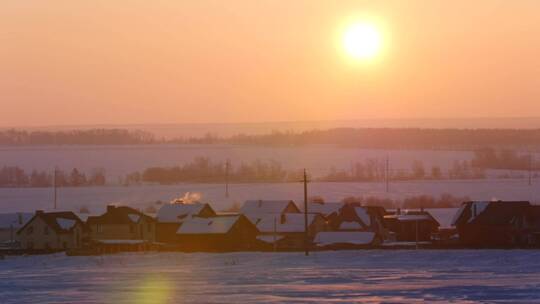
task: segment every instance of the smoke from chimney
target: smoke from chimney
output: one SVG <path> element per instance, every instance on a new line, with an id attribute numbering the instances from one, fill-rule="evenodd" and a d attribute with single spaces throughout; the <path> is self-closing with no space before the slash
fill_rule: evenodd
<path id="1" fill-rule="evenodd" d="M 171 204 L 191 204 L 200 202 L 201 197 L 202 199 L 202 194 L 198 192 L 186 192 L 183 197 L 173 199 L 171 202 Z"/>

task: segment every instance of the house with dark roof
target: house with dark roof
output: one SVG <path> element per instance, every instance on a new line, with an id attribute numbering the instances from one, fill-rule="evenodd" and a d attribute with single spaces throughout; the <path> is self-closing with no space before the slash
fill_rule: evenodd
<path id="1" fill-rule="evenodd" d="M 430 242 L 432 239 L 432 235 L 438 233 L 439 223 L 429 212 L 422 210 L 407 210 L 403 211 L 398 208 L 394 213 L 391 213 L 384 216 L 385 225 L 394 236 L 396 241 L 401 242 Z"/>
<path id="2" fill-rule="evenodd" d="M 4 213 L 0 214 L 0 247 L 9 248 L 14 248 L 19 247 L 20 244 L 17 240 L 17 236 L 16 232 L 34 216 L 34 213 L 24 212 L 17 212 L 13 213 Z"/>
<path id="3" fill-rule="evenodd" d="M 72 212 L 45 212 L 38 210 L 30 220 L 17 231 L 17 237 L 21 244 L 21 248 L 28 250 L 49 250 L 53 251 L 79 248 L 83 246 L 84 238 L 86 232 L 85 224 Z"/>
<path id="4" fill-rule="evenodd" d="M 163 205 L 159 210 L 157 214 L 156 235 L 157 242 L 170 243 L 176 243 L 176 232 L 182 223 L 186 220 L 195 217 L 206 218 L 216 216 L 216 213 L 209 204 L 205 204 L 197 202 L 195 203 L 185 203 L 181 201 L 176 201 Z"/>
<path id="5" fill-rule="evenodd" d="M 156 220 L 153 218 L 133 208 L 125 206 L 115 206 L 109 205 L 106 212 L 99 216 L 90 216 L 87 220 L 87 225 L 90 231 L 90 238 L 93 243 L 104 245 L 135 245 L 152 243 L 156 241 Z"/>
<path id="6" fill-rule="evenodd" d="M 457 228 L 461 244 L 474 247 L 505 247 L 540 246 L 540 206 L 534 206 L 526 201 L 472 201 L 463 203 L 452 220 L 452 224 Z"/>
<path id="7" fill-rule="evenodd" d="M 284 213 L 282 214 L 268 214 L 259 219 L 254 223 L 259 231 L 258 240 L 267 244 L 266 249 L 287 250 L 300 250 L 304 248 L 306 240 L 305 227 L 305 215 L 302 213 Z M 308 245 L 312 243 L 314 236 L 319 232 L 327 230 L 327 223 L 325 217 L 319 214 L 310 213 L 308 216 Z"/>
<path id="8" fill-rule="evenodd" d="M 252 250 L 256 248 L 256 237 L 259 232 L 256 226 L 243 215 L 222 215 L 211 217 L 192 217 L 183 221 L 177 231 L 177 244 L 179 249 L 183 251 L 209 251 L 213 252 L 238 251 Z"/>

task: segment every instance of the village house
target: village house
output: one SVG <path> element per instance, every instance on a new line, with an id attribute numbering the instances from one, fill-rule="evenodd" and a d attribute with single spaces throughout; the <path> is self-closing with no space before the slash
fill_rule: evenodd
<path id="1" fill-rule="evenodd" d="M 89 216 L 87 220 L 87 225 L 90 230 L 90 238 L 94 245 L 102 247 L 109 247 L 122 248 L 127 250 L 137 248 L 145 244 L 150 244 L 156 241 L 156 223 L 155 219 L 135 209 L 125 206 L 117 206 L 108 205 L 106 213 L 99 216 Z"/>
<path id="2" fill-rule="evenodd" d="M 6 213 L 0 214 L 0 248 L 15 248 L 21 245 L 20 244 L 17 239 L 17 235 L 16 232 L 35 215 L 32 213 L 24 212 L 18 212 L 14 213 Z"/>
<path id="3" fill-rule="evenodd" d="M 438 222 L 430 213 L 423 210 L 415 211 L 412 210 L 402 211 L 398 208 L 393 214 L 388 214 L 384 216 L 385 225 L 393 235 L 396 241 L 401 242 L 430 242 L 432 239 L 432 235 L 438 233 L 438 228 L 440 225 Z"/>
<path id="4" fill-rule="evenodd" d="M 506 247 L 529 246 L 540 246 L 540 206 L 534 206 L 526 201 L 493 201 L 489 202 L 473 201 L 474 202 L 464 202 L 453 218 L 453 225 L 457 228 L 459 235 L 460 243 L 467 246 L 478 247 Z"/>
<path id="5" fill-rule="evenodd" d="M 295 203 L 291 200 L 249 200 L 245 201 L 239 212 L 247 217 L 254 223 L 266 216 L 271 215 L 276 215 L 288 213 L 300 213 L 300 210 Z"/>
<path id="6" fill-rule="evenodd" d="M 182 222 L 189 218 L 196 217 L 206 218 L 216 216 L 216 212 L 212 209 L 210 205 L 197 202 L 195 203 L 185 203 L 181 201 L 175 201 L 171 203 L 163 205 L 159 210 L 157 214 L 156 236 L 157 242 L 170 243 L 176 243 L 176 233 Z"/>
<path id="7" fill-rule="evenodd" d="M 281 214 L 269 214 L 261 218 L 256 220 L 255 224 L 260 233 L 257 239 L 267 244 L 266 249 L 287 250 L 297 250 L 302 249 L 306 246 L 305 221 L 305 215 L 302 213 L 285 213 Z M 327 226 L 326 219 L 321 214 L 308 214 L 308 245 L 310 245 L 314 237 L 318 232 L 327 230 Z"/>
<path id="8" fill-rule="evenodd" d="M 21 249 L 32 250 L 41 250 L 52 251 L 72 249 L 82 247 L 85 240 L 85 235 L 86 231 L 84 223 L 72 212 L 45 212 L 38 210 L 30 220 L 17 231 L 17 237 L 21 244 Z"/>
<path id="9" fill-rule="evenodd" d="M 206 251 L 217 252 L 254 250 L 256 247 L 256 237 L 259 232 L 254 224 L 243 215 L 221 215 L 223 216 L 205 217 L 192 217 L 183 221 L 177 231 L 177 243 L 180 250 L 187 251 Z"/>
<path id="10" fill-rule="evenodd" d="M 345 205 L 345 203 L 326 202 L 309 202 L 308 205 L 308 213 L 319 214 L 325 217 L 326 220 L 331 227 L 336 220 L 337 220 L 341 210 Z"/>

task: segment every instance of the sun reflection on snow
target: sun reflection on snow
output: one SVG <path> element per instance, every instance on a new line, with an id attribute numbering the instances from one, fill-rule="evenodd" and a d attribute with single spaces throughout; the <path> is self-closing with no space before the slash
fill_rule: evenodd
<path id="1" fill-rule="evenodd" d="M 173 285 L 167 277 L 163 275 L 151 275 L 142 280 L 136 288 L 135 294 L 132 303 L 139 304 L 156 304 L 171 303 L 172 298 L 173 294 Z"/>

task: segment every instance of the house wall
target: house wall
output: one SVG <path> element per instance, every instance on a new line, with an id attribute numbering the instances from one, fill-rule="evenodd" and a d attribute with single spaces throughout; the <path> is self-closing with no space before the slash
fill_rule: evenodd
<path id="1" fill-rule="evenodd" d="M 127 224 L 93 224 L 89 225 L 90 231 L 90 238 L 93 240 L 138 240 L 143 239 L 151 242 L 155 242 L 156 227 L 155 223 L 148 221 L 143 217 L 139 223 Z"/>
<path id="2" fill-rule="evenodd" d="M 42 250 L 47 249 L 56 250 L 63 249 L 80 248 L 82 243 L 83 231 L 81 225 L 77 224 L 70 233 L 58 233 L 48 226 L 43 219 L 39 217 L 35 217 L 26 227 L 17 234 L 17 240 L 20 241 L 22 249 L 35 249 Z"/>

